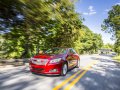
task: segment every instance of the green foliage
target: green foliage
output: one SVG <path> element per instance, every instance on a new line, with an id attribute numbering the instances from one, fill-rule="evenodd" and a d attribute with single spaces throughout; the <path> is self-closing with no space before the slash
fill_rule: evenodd
<path id="1" fill-rule="evenodd" d="M 67 0 L 61 0 L 61 3 L 60 1 L 56 1 L 53 6 L 55 7 L 53 7 L 54 11 L 53 11 L 54 13 L 52 21 L 51 19 L 52 23 L 52 25 L 53 26 L 49 27 L 49 30 L 52 32 L 48 35 L 49 39 L 48 37 L 46 41 L 46 46 L 49 45 L 49 47 L 74 47 L 74 41 L 78 40 L 79 35 L 80 35 L 79 33 L 81 26 L 82 23 L 80 19 L 79 20 L 79 15 L 76 13 L 75 12 L 73 5 L 73 3 L 71 1 Z M 66 3 L 67 2 L 69 3 Z M 50 23 L 51 25 L 51 22 Z"/>
<path id="2" fill-rule="evenodd" d="M 120 56 L 116 56 L 114 57 L 113 58 L 113 59 L 118 61 L 119 63 L 120 61 Z"/>
<path id="3" fill-rule="evenodd" d="M 102 26 L 103 30 L 109 33 L 113 33 L 113 34 L 116 39 L 115 47 L 115 51 L 119 54 L 120 54 L 119 50 L 120 52 L 120 5 L 116 5 L 112 7 L 112 8 L 108 13 L 108 18 L 104 20 L 104 24 Z"/>
<path id="4" fill-rule="evenodd" d="M 18 14 L 19 15 L 23 14 L 21 12 L 21 7 L 22 3 L 18 0 L 0 0 L 0 32 L 4 31 L 2 32 L 8 32 L 9 30 L 9 28 L 11 28 L 16 25 L 19 24 L 20 26 L 20 22 L 22 22 L 20 18 L 18 18 Z"/>
<path id="5" fill-rule="evenodd" d="M 117 54 L 120 55 L 120 38 L 118 39 L 117 40 L 114 47 L 115 52 L 119 53 Z"/>
<path id="6" fill-rule="evenodd" d="M 81 53 L 87 53 L 85 52 L 90 53 L 94 53 L 98 51 L 98 49 L 100 49 L 101 48 L 103 44 L 102 37 L 100 34 L 93 33 L 87 26 L 83 26 L 82 29 L 84 31 L 84 35 L 82 36 L 80 41 L 82 45 L 81 49 Z"/>
<path id="7" fill-rule="evenodd" d="M 102 47 L 102 48 L 107 49 L 112 49 L 113 50 L 114 49 L 114 45 L 107 43 L 108 44 L 104 44 Z"/>
<path id="8" fill-rule="evenodd" d="M 35 54 L 39 52 L 40 48 L 44 50 L 53 47 L 71 47 L 75 48 L 77 52 L 81 53 L 86 52 L 94 53 L 95 52 L 102 46 L 102 42 L 101 35 L 93 33 L 93 32 L 89 30 L 89 28 L 83 25 L 82 24 L 82 20 L 81 16 L 77 13 L 75 12 L 74 7 L 74 2 L 69 0 L 1 0 L 0 3 L 0 10 L 5 10 L 7 11 L 3 12 L 0 11 L 0 26 L 2 26 L 1 32 L 2 31 L 3 32 L 2 37 L 4 39 L 4 43 L 3 41 L 1 49 L 5 52 L 3 54 L 4 58 L 21 58 L 30 57 Z M 8 13 L 11 12 L 12 10 L 12 13 Z"/>

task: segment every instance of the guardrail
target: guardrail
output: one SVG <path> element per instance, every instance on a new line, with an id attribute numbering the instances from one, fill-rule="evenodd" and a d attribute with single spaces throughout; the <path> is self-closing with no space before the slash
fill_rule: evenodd
<path id="1" fill-rule="evenodd" d="M 0 65 L 12 65 L 17 66 L 24 65 L 26 65 L 24 64 L 29 62 L 29 58 L 24 58 L 26 59 L 0 59 Z"/>

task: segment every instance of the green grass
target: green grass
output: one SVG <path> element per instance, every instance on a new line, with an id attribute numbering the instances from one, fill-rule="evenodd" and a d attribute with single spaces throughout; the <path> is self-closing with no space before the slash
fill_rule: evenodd
<path id="1" fill-rule="evenodd" d="M 113 59 L 119 61 L 120 63 L 120 56 L 117 56 L 113 57 Z"/>

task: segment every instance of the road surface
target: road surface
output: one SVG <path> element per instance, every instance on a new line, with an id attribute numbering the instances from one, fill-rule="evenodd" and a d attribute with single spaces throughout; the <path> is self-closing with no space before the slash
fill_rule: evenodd
<path id="1" fill-rule="evenodd" d="M 66 76 L 48 76 L 33 74 L 29 71 L 28 65 L 24 66 L 14 67 L 12 67 L 8 69 L 4 68 L 0 68 L 0 90 L 120 90 L 120 64 L 111 59 L 112 58 L 108 56 L 96 55 L 82 55 L 81 58 L 80 68 L 75 68 L 68 72 Z"/>

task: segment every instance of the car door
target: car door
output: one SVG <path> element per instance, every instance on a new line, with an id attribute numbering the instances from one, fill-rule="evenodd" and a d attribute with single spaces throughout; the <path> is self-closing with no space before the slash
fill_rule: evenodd
<path id="1" fill-rule="evenodd" d="M 68 55 L 66 59 L 67 59 L 69 69 L 70 68 L 71 68 L 75 66 L 76 64 L 76 58 L 74 54 L 76 53 L 71 49 L 68 50 Z"/>
<path id="2" fill-rule="evenodd" d="M 72 49 L 73 55 L 72 53 L 72 57 L 74 58 L 73 62 L 72 60 L 73 66 L 76 66 L 78 62 L 79 57 L 77 53 L 76 53 L 74 49 Z"/>

